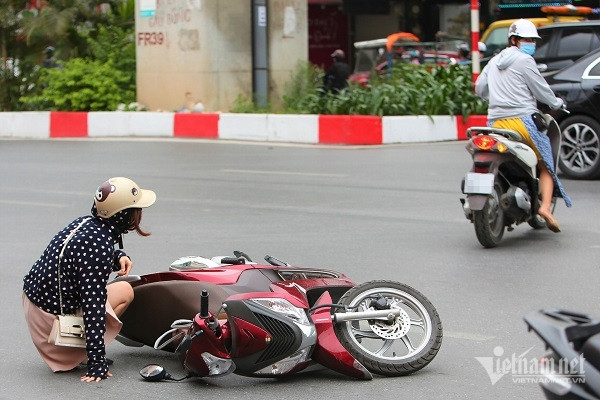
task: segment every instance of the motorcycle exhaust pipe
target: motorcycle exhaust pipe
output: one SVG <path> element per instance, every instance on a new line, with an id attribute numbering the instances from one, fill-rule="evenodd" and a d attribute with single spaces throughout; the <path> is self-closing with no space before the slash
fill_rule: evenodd
<path id="1" fill-rule="evenodd" d="M 399 317 L 401 313 L 401 309 L 391 309 L 387 310 L 378 310 L 357 312 L 337 313 L 332 314 L 332 320 L 336 323 L 338 323 L 356 320 L 366 320 L 373 319 L 393 321 L 397 317 Z"/>

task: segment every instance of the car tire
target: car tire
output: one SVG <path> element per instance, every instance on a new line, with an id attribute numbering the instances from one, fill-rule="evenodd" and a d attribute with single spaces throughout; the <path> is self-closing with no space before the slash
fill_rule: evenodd
<path id="1" fill-rule="evenodd" d="M 590 117 L 582 115 L 578 115 L 569 117 L 560 123 L 562 141 L 559 154 L 559 169 L 568 177 L 574 179 L 595 179 L 600 177 L 600 123 Z"/>

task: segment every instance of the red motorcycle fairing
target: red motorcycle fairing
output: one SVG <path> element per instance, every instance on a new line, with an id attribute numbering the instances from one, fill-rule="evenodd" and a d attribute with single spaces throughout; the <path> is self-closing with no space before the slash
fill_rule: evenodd
<path id="1" fill-rule="evenodd" d="M 187 334 L 192 337 L 192 342 L 190 347 L 186 353 L 183 363 L 185 369 L 190 375 L 202 377 L 209 375 L 209 369 L 202 356 L 203 353 L 208 353 L 222 359 L 231 359 L 229 352 L 224 343 L 230 343 L 230 333 L 226 324 L 220 324 L 217 335 L 208 325 L 208 319 L 201 318 L 199 314 L 195 315 L 192 330 Z M 209 319 L 215 319 L 214 314 L 210 313 L 211 315 Z M 195 337 L 196 333 L 200 336 Z"/>
<path id="2" fill-rule="evenodd" d="M 335 371 L 351 377 L 367 380 L 372 380 L 372 374 L 357 360 L 347 351 L 339 341 L 334 331 L 330 307 L 323 307 L 315 310 L 311 315 L 317 331 L 317 342 L 313 352 L 312 359 L 322 365 Z M 317 300 L 315 306 L 322 304 L 332 304 L 332 299 L 327 291 Z"/>
<path id="3" fill-rule="evenodd" d="M 237 374 L 249 376 L 266 376 L 278 374 L 275 368 L 273 374 L 264 370 L 301 351 L 308 356 L 316 340 L 316 332 L 314 326 L 297 323 L 287 316 L 258 304 L 256 299 L 269 299 L 286 300 L 295 307 L 304 310 L 308 308 L 307 302 L 289 294 L 267 292 L 263 293 L 250 293 L 231 296 L 224 303 L 231 332 L 231 358 L 235 364 Z M 309 358 L 300 362 L 293 370 L 280 374 L 286 375 L 308 366 Z"/>
<path id="4" fill-rule="evenodd" d="M 334 301 L 338 301 L 348 290 L 356 285 L 353 281 L 343 276 L 336 278 L 318 278 L 296 279 L 292 281 L 275 282 L 270 285 L 270 289 L 275 292 L 286 292 L 292 294 L 300 298 L 305 298 L 308 302 L 311 307 L 324 292 L 329 292 Z"/>
<path id="5" fill-rule="evenodd" d="M 172 271 L 158 272 L 142 276 L 143 282 L 131 283 L 137 285 L 146 283 L 162 281 L 178 280 L 183 281 L 200 281 L 223 285 L 231 285 L 237 283 L 241 274 L 245 271 L 255 269 L 253 265 L 244 264 L 240 265 L 227 265 L 227 268 L 213 268 L 199 269 L 180 271 Z"/>

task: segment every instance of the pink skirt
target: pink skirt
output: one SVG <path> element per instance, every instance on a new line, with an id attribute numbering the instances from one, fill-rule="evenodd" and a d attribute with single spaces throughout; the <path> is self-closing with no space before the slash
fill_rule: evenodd
<path id="1" fill-rule="evenodd" d="M 60 346 L 48 343 L 48 337 L 51 331 L 55 315 L 43 311 L 30 301 L 23 292 L 22 296 L 24 313 L 33 342 L 38 351 L 46 363 L 53 372 L 70 370 L 76 367 L 87 359 L 87 354 L 86 349 Z M 106 347 L 112 342 L 120 331 L 122 324 L 107 300 L 106 307 L 106 330 L 104 339 Z"/>

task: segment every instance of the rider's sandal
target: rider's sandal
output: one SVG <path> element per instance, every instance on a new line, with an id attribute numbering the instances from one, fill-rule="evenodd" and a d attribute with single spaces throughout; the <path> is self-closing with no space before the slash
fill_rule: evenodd
<path id="1" fill-rule="evenodd" d="M 556 233 L 561 232 L 560 227 L 558 222 L 551 214 L 541 213 L 537 213 L 546 221 L 546 225 L 551 231 Z"/>

